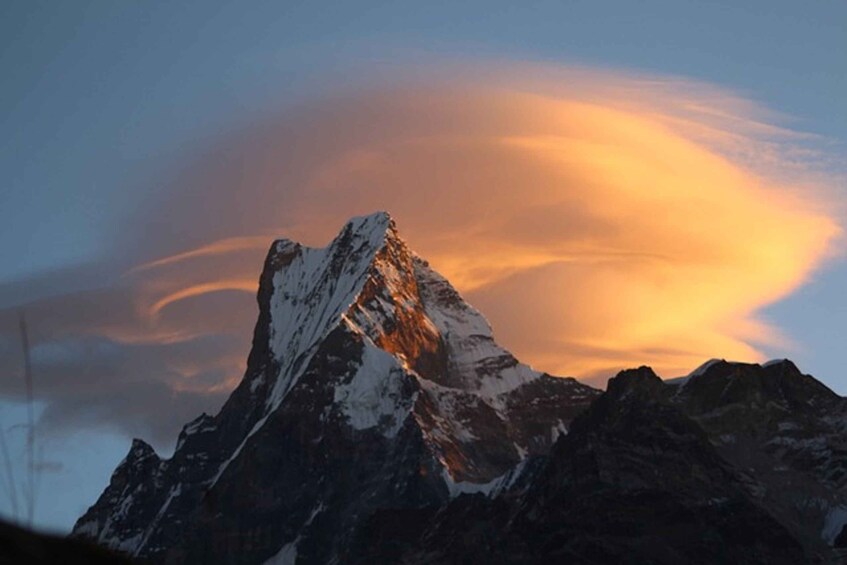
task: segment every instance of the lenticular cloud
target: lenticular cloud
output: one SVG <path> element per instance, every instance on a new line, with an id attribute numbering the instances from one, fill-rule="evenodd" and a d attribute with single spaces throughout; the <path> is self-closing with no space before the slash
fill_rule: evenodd
<path id="1" fill-rule="evenodd" d="M 823 176 L 811 173 L 809 137 L 773 125 L 773 118 L 750 102 L 696 82 L 615 73 L 515 65 L 473 73 L 456 73 L 336 95 L 263 120 L 260 124 L 220 138 L 208 154 L 192 161 L 158 201 L 150 201 L 136 230 L 128 225 L 121 237 L 121 263 L 129 256 L 135 265 L 101 287 L 31 302 L 27 307 L 38 343 L 34 352 L 42 374 L 48 420 L 97 419 L 131 427 L 166 406 L 169 423 L 189 420 L 201 406 L 210 410 L 241 376 L 256 313 L 254 295 L 263 255 L 274 237 L 284 236 L 323 246 L 349 217 L 387 209 L 396 220 L 401 235 L 490 319 L 497 339 L 524 361 L 552 373 L 601 380 L 620 368 L 648 363 L 666 377 L 685 373 L 712 356 L 758 361 L 761 346 L 785 344 L 780 332 L 757 318 L 757 311 L 795 291 L 826 260 L 840 231 Z M 120 398 L 128 384 L 140 391 L 132 410 L 121 408 Z M 2 343 L 14 343 L 14 324 L 9 323 Z"/>
<path id="2" fill-rule="evenodd" d="M 256 225 L 322 245 L 348 216 L 385 208 L 394 215 L 405 238 L 489 317 L 499 338 L 525 360 L 553 373 L 592 377 L 646 362 L 665 375 L 683 374 L 710 356 L 760 360 L 759 346 L 781 344 L 780 332 L 757 319 L 756 311 L 796 290 L 827 256 L 840 227 L 826 208 L 826 188 L 797 164 L 796 149 L 806 137 L 767 123 L 768 115 L 749 102 L 704 85 L 675 80 L 637 78 L 606 73 L 562 72 L 540 81 L 538 73 L 513 69 L 474 80 L 445 80 L 375 90 L 319 103 L 237 138 L 188 181 L 218 203 L 240 210 L 240 217 L 217 235 L 254 235 Z"/>

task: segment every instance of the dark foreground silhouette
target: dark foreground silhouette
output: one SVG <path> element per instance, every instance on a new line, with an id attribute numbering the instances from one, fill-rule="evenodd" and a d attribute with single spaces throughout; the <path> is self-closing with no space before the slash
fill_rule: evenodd
<path id="1" fill-rule="evenodd" d="M 0 521 L 0 564 L 18 565 L 63 564 L 116 565 L 132 563 L 128 559 L 105 549 L 82 541 L 35 533 L 5 522 Z"/>

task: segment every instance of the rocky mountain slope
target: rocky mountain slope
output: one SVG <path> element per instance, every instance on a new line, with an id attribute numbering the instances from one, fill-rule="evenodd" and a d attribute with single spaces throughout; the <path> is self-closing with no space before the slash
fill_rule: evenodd
<path id="1" fill-rule="evenodd" d="M 136 440 L 100 498 L 77 523 L 71 535 L 154 562 L 259 563 L 269 559 L 284 563 L 347 563 L 352 541 L 362 520 L 379 509 L 440 507 L 461 493 L 502 490 L 528 458 L 543 456 L 571 422 L 600 392 L 572 379 L 556 378 L 530 369 L 496 344 L 486 320 L 401 240 L 389 215 L 381 213 L 351 220 L 325 249 L 312 249 L 284 239 L 273 243 L 260 278 L 258 319 L 245 377 L 217 416 L 202 415 L 184 427 L 173 457 L 164 461 L 143 441 Z"/>
<path id="2" fill-rule="evenodd" d="M 847 401 L 785 359 L 761 365 L 711 360 L 685 378 L 662 382 L 648 367 L 621 372 L 603 393 L 576 381 L 535 372 L 496 344 L 486 320 L 402 241 L 390 216 L 378 214 L 351 220 L 325 249 L 312 249 L 284 239 L 273 243 L 260 278 L 259 313 L 246 375 L 217 416 L 202 415 L 182 429 L 174 455 L 165 460 L 137 439 L 100 498 L 77 523 L 71 535 L 153 563 L 371 564 L 376 563 L 839 563 L 847 544 Z"/>
<path id="3" fill-rule="evenodd" d="M 439 509 L 418 510 L 418 515 L 386 509 L 372 516 L 359 532 L 358 563 L 662 563 L 840 563 L 844 561 L 845 516 L 840 476 L 845 401 L 785 360 L 763 366 L 719 361 L 709 363 L 685 380 L 665 384 L 647 367 L 623 372 L 610 381 L 608 391 L 572 423 L 570 433 L 559 440 L 545 460 L 526 472 L 531 476 L 496 497 L 465 496 Z"/>

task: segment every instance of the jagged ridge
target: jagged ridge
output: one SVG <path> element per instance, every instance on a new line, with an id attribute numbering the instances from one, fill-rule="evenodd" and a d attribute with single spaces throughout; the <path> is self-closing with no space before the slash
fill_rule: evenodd
<path id="1" fill-rule="evenodd" d="M 328 247 L 314 250 L 284 239 L 273 243 L 261 275 L 258 297 L 260 311 L 245 377 L 217 416 L 203 415 L 183 428 L 173 458 L 162 461 L 144 444 L 136 442 L 100 499 L 77 523 L 73 534 L 150 559 L 251 562 L 292 551 L 320 563 L 338 559 L 360 516 L 380 507 L 418 507 L 441 503 L 461 492 L 491 490 L 528 455 L 543 454 L 598 392 L 571 379 L 559 379 L 531 370 L 494 342 L 488 323 L 398 237 L 393 220 L 385 213 L 352 219 Z M 219 539 L 219 546 L 209 547 L 208 539 Z"/>
<path id="2" fill-rule="evenodd" d="M 837 562 L 841 546 L 847 546 L 847 416 L 847 402 L 785 359 L 761 365 L 711 360 L 686 378 L 663 382 L 647 367 L 622 372 L 603 395 L 577 382 L 534 372 L 496 344 L 486 320 L 402 241 L 387 214 L 353 219 L 326 249 L 310 249 L 283 239 L 272 246 L 259 282 L 259 315 L 245 377 L 217 416 L 202 415 L 182 429 L 173 458 L 164 461 L 137 439 L 99 500 L 78 522 L 73 534 L 157 562 L 250 563 L 405 563 L 490 562 L 494 563 L 717 562 L 776 563 Z"/>
<path id="3" fill-rule="evenodd" d="M 406 564 L 441 563 L 674 563 L 841 563 L 847 555 L 840 549 L 847 535 L 842 489 L 830 479 L 833 464 L 841 467 L 845 400 L 786 360 L 760 365 L 714 360 L 684 379 L 665 384 L 647 367 L 624 371 L 610 381 L 607 391 L 573 421 L 570 434 L 559 439 L 549 454 L 524 472 L 524 478 L 496 498 L 462 497 L 437 510 L 401 511 L 386 509 L 371 516 L 359 533 L 355 563 L 389 562 Z M 793 448 L 783 449 L 790 437 Z"/>

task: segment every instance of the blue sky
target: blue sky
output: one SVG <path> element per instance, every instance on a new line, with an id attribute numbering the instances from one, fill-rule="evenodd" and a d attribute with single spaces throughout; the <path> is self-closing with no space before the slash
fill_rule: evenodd
<path id="1" fill-rule="evenodd" d="M 835 156 L 843 156 L 847 137 L 847 3 L 836 1 L 801 3 L 786 1 L 523 2 L 339 3 L 335 5 L 306 2 L 25 2 L 4 2 L 0 8 L 0 69 L 4 78 L 0 96 L 2 130 L 0 210 L 0 284 L 9 287 L 3 308 L 57 288 L 13 284 L 62 267 L 62 290 L 91 288 L 104 283 L 97 263 L 127 236 L 123 226 L 163 190 L 164 182 L 183 159 L 201 151 L 221 133 L 318 94 L 356 83 L 362 69 L 384 76 L 438 60 L 503 59 L 592 66 L 689 77 L 727 88 L 778 112 L 787 127 L 820 135 Z M 816 274 L 814 280 L 763 314 L 801 346 L 790 354 L 800 366 L 843 394 L 847 389 L 841 354 L 847 322 L 847 265 L 839 259 Z M 51 441 L 63 469 L 45 474 L 36 520 L 43 527 L 65 531 L 102 488 L 129 445 L 122 432 L 83 425 Z M 20 412 L 11 399 L 0 404 L 3 427 L 20 423 Z M 10 432 L 13 451 L 20 455 L 19 429 Z M 9 511 L 8 501 L 0 498 L 0 510 Z M 18 355 L 8 346 L 1 355 Z"/>

